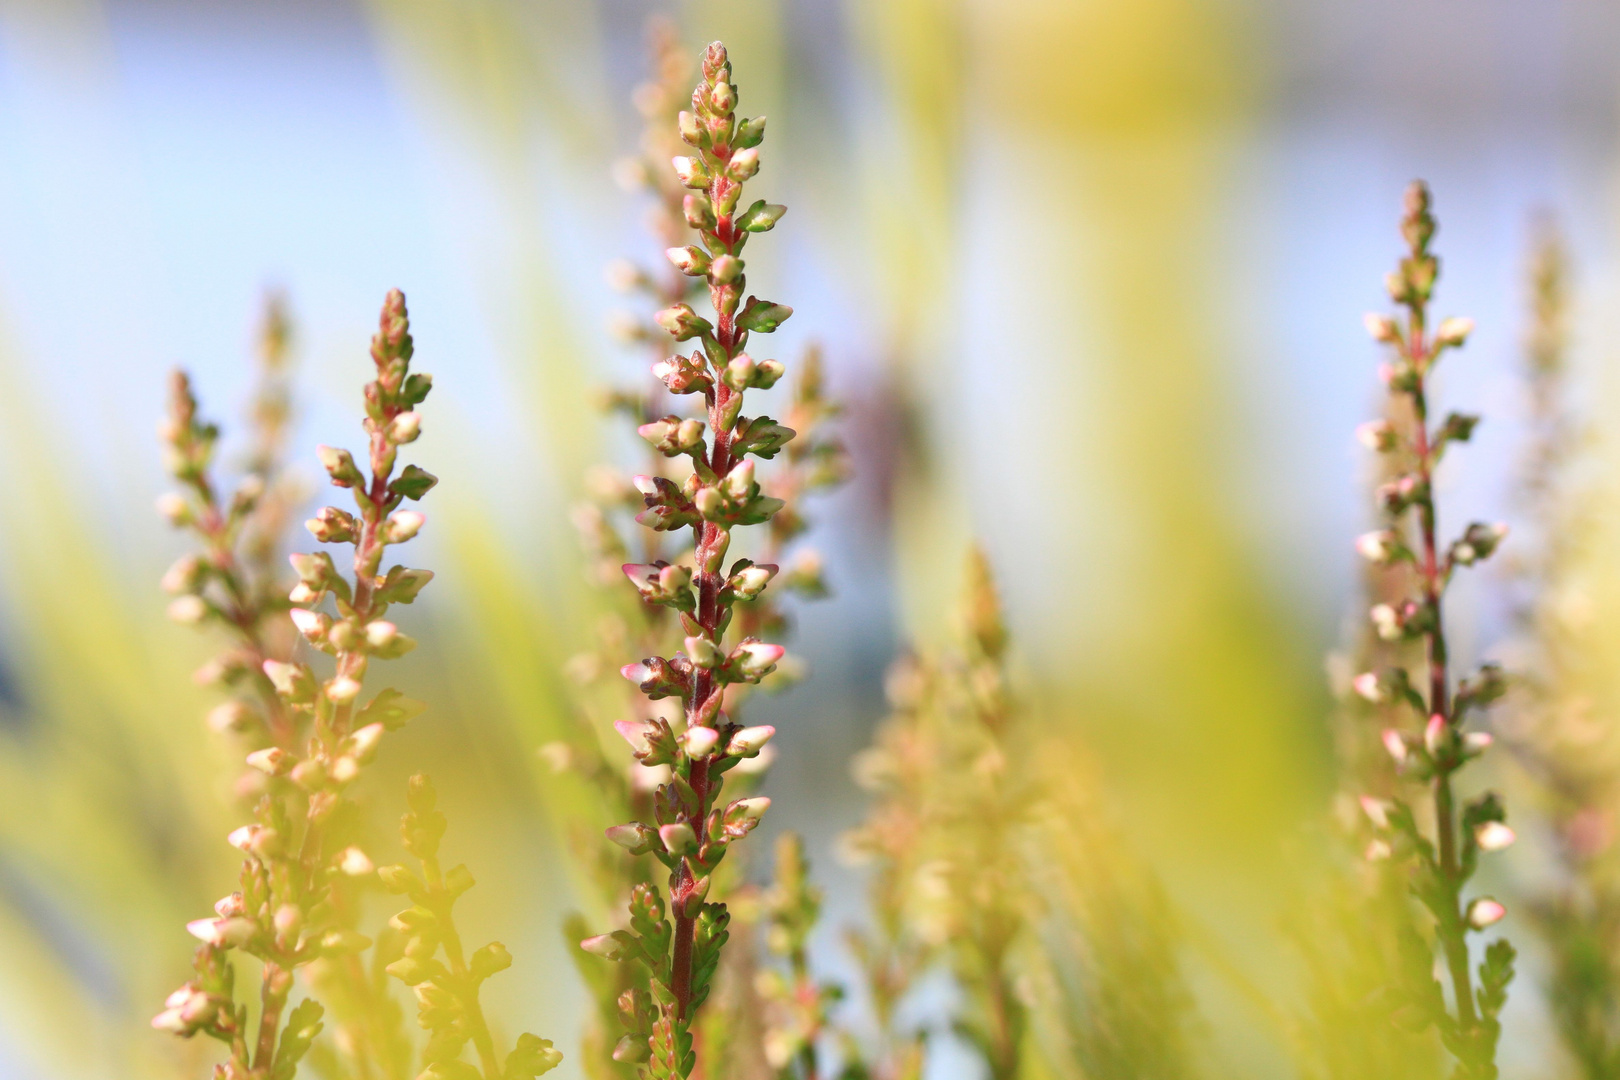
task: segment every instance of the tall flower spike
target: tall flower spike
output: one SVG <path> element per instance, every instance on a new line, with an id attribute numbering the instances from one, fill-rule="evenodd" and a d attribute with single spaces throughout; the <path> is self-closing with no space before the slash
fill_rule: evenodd
<path id="1" fill-rule="evenodd" d="M 303 662 L 255 648 L 252 639 L 218 670 L 224 678 L 262 682 L 263 741 L 246 759 L 260 791 L 253 820 L 228 838 L 246 855 L 238 891 L 216 906 L 217 918 L 191 924 L 203 944 L 185 1000 L 161 1013 L 155 1024 L 188 1035 L 200 1030 L 230 1044 L 226 1077 L 289 1076 L 321 1027 L 322 1006 L 313 996 L 287 1012 L 295 971 L 315 966 L 329 973 L 315 983 L 339 982 L 358 1013 L 344 1040 L 351 1053 L 381 1065 L 409 1054 L 386 1009 L 365 1006 L 374 990 L 357 958 L 372 943 L 351 924 L 356 904 L 344 901 L 347 888 L 376 872 L 343 831 L 355 815 L 348 788 L 375 753 L 383 732 L 398 728 L 422 707 L 389 689 L 360 702 L 369 662 L 400 656 L 415 644 L 384 616 L 392 604 L 411 603 L 433 575 L 399 565 L 380 573 L 385 547 L 408 540 L 422 524 L 420 514 L 398 510 L 403 501 L 421 499 L 436 480 L 413 464 L 396 471 L 398 450 L 420 431 L 415 408 L 429 393 L 431 377 L 410 372 L 412 346 L 403 294 L 389 293 L 371 349 L 377 377 L 365 387 L 366 472 L 347 451 L 321 447 L 318 454 L 336 486 L 352 489 L 357 516 L 328 506 L 309 525 L 318 538 L 354 547 L 352 581 L 326 552 L 290 557 L 298 581 L 288 595 L 295 607 L 287 622 L 315 649 L 334 658 L 334 672 L 323 681 Z M 196 421 L 195 406 L 183 381 L 178 381 L 166 434 L 172 471 L 195 492 L 174 516 L 196 522 L 205 532 L 223 527 L 205 475 L 216 431 Z M 231 1000 L 229 952 L 234 948 L 257 958 L 263 968 L 257 1033 L 249 1037 L 247 1008 Z M 220 571 L 217 555 L 203 574 L 186 565 L 170 573 L 188 588 Z M 240 700 L 227 714 L 226 726 L 254 729 L 253 708 Z M 194 589 L 189 593 L 239 627 L 246 621 Z M 329 594 L 336 616 L 318 610 Z M 196 1007 L 201 993 L 213 1007 Z"/>
<path id="2" fill-rule="evenodd" d="M 1620 1052 L 1620 959 L 1604 943 L 1620 920 L 1620 885 L 1614 875 L 1613 809 L 1620 800 L 1620 752 L 1607 714 L 1595 712 L 1594 676 L 1605 664 L 1594 665 L 1587 618 L 1570 616 L 1590 602 L 1582 574 L 1596 530 L 1594 504 L 1578 477 L 1591 422 L 1573 404 L 1569 366 L 1570 266 L 1564 243 L 1550 223 L 1541 224 L 1530 263 L 1530 325 L 1524 344 L 1524 374 L 1530 405 L 1527 441 L 1518 491 L 1520 511 L 1539 526 L 1530 551 L 1512 564 L 1520 596 L 1516 615 L 1528 662 L 1515 702 L 1512 749 L 1527 765 L 1557 842 L 1552 848 L 1560 871 L 1529 887 L 1527 909 L 1548 953 L 1548 1004 L 1569 1057 L 1586 1080 L 1610 1076 Z"/>
<path id="3" fill-rule="evenodd" d="M 1400 798 L 1378 803 L 1379 815 L 1370 819 L 1377 853 L 1394 852 L 1410 865 L 1413 891 L 1433 917 L 1433 947 L 1441 956 L 1452 987 L 1450 1006 L 1433 976 L 1424 938 L 1413 935 L 1408 974 L 1400 993 L 1406 1010 L 1436 1028 L 1458 1066 L 1457 1076 L 1474 1080 L 1494 1079 L 1500 1013 L 1513 972 L 1514 950 L 1505 940 L 1491 943 L 1476 974 L 1471 968 L 1468 934 L 1498 921 L 1503 910 L 1491 900 L 1466 901 L 1464 893 L 1482 851 L 1497 850 L 1507 836 L 1502 804 L 1489 793 L 1458 807 L 1454 785 L 1456 774 L 1484 745 L 1464 730 L 1468 712 L 1499 698 L 1503 685 L 1499 671 L 1490 666 L 1453 688 L 1441 600 L 1455 570 L 1490 556 L 1506 529 L 1476 523 L 1446 549 L 1441 543 L 1433 474 L 1449 443 L 1466 441 L 1478 418 L 1455 415 L 1432 424 L 1429 380 L 1446 351 L 1462 346 L 1472 325 L 1467 319 L 1447 319 L 1431 330 L 1429 305 L 1440 267 L 1430 245 L 1436 230 L 1428 187 L 1416 181 L 1406 191 L 1401 229 L 1408 253 L 1386 280 L 1391 299 L 1404 310 L 1405 320 L 1368 317 L 1373 337 L 1394 351 L 1381 373 L 1390 393 L 1404 405 L 1396 431 L 1373 442 L 1377 451 L 1392 455 L 1394 478 L 1379 491 L 1388 538 L 1417 567 L 1412 592 L 1398 603 L 1379 603 L 1370 614 L 1382 638 L 1420 643 L 1427 671 L 1416 687 L 1399 671 L 1393 682 L 1413 713 L 1410 734 L 1394 733 L 1406 751 L 1402 766 L 1410 780 L 1423 783 L 1433 804 L 1434 835 L 1425 834 L 1410 806 Z"/>
<path id="4" fill-rule="evenodd" d="M 701 394 L 705 409 L 701 426 L 672 415 L 642 432 L 661 454 L 691 462 L 682 482 L 656 474 L 636 479 L 644 509 L 637 520 L 657 533 L 691 532 L 693 547 L 691 574 L 666 574 L 656 563 L 625 567 L 642 598 L 675 609 L 684 651 L 625 665 L 622 672 L 650 701 L 679 700 L 678 730 L 661 716 L 631 725 L 627 734 L 644 766 L 669 766 L 672 776 L 652 792 L 650 819 L 635 834 L 621 830 L 633 853 L 654 855 L 669 871 L 667 895 L 650 882 L 637 885 L 631 896 L 629 928 L 584 942 L 591 954 L 642 965 L 650 993 L 628 992 L 620 1010 L 626 1033 L 613 1057 L 639 1063 L 653 1080 L 689 1077 L 696 1066 L 691 1026 L 708 994 L 729 931 L 727 906 L 714 899 L 715 874 L 730 845 L 755 828 L 769 803 L 761 797 L 719 802 L 724 773 L 759 751 L 726 712 L 728 687 L 761 682 L 783 658 L 782 648 L 743 634 L 728 640 L 735 605 L 758 597 L 771 573 L 749 574 L 750 560 L 724 563 L 734 528 L 769 522 L 785 504 L 763 490 L 752 459 L 772 457 L 794 434 L 767 418 L 742 416 L 745 393 L 775 383 L 782 365 L 747 357 L 750 337 L 771 332 L 792 313 L 786 306 L 747 295 L 743 251 L 751 234 L 770 229 L 783 211 L 762 201 L 743 206 L 743 186 L 758 170 L 764 120 L 737 117 L 737 93 L 724 46 L 715 42 L 704 52 L 701 80 L 676 128 L 689 149 L 670 165 L 684 188 L 683 218 L 699 235 L 700 245 L 670 247 L 669 260 L 678 271 L 705 284 L 713 316 L 701 316 L 686 298 L 659 310 L 655 322 L 677 341 L 696 344 L 692 355 L 661 362 L 655 371 L 672 395 Z"/>

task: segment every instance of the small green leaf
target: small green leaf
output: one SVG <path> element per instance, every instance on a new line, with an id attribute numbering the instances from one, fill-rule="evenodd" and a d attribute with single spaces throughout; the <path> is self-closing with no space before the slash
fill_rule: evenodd
<path id="1" fill-rule="evenodd" d="M 438 482 L 438 478 L 432 474 L 413 464 L 405 466 L 400 476 L 390 483 L 389 491 L 393 494 L 419 502 Z"/>

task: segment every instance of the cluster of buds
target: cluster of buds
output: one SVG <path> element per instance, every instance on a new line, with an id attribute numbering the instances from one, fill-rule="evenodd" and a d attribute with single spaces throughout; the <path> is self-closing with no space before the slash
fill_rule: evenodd
<path id="1" fill-rule="evenodd" d="M 402 725 L 422 707 L 388 688 L 361 704 L 362 685 L 370 659 L 400 656 L 414 644 L 383 616 L 393 603 L 411 603 L 432 574 L 397 566 L 379 573 L 385 547 L 408 540 L 422 524 L 419 513 L 397 510 L 404 498 L 419 499 L 434 484 L 434 477 L 411 465 L 394 476 L 398 447 L 417 438 L 421 425 L 414 409 L 429 393 L 430 377 L 409 372 L 412 348 L 403 296 L 394 290 L 385 302 L 371 350 L 378 377 L 365 387 L 370 474 L 369 480 L 347 452 L 321 447 L 320 456 L 335 485 L 353 489 L 358 517 L 329 506 L 308 525 L 317 538 L 354 546 L 354 581 L 345 578 L 327 553 L 290 557 L 298 579 L 280 608 L 307 643 L 335 658 L 335 672 L 323 681 L 302 661 L 248 651 L 258 670 L 239 661 L 224 670 L 263 682 L 264 727 L 275 739 L 246 755 L 246 764 L 260 779 L 254 819 L 227 838 L 244 856 L 240 890 L 218 903 L 214 918 L 196 920 L 187 928 L 203 942 L 191 990 L 214 994 L 227 950 L 243 951 L 262 962 L 262 999 L 256 1039 L 247 1039 L 246 1010 L 195 1006 L 195 992 L 158 1016 L 157 1025 L 175 1030 L 177 1018 L 198 1017 L 198 1023 L 180 1025 L 180 1034 L 204 1032 L 231 1044 L 231 1056 L 219 1074 L 227 1080 L 291 1076 L 307 1042 L 299 1032 L 317 1027 L 320 1005 L 308 1000 L 283 1018 L 295 971 L 318 962 L 352 974 L 358 991 L 366 990 L 365 972 L 349 961 L 372 944 L 344 915 L 353 905 L 339 901 L 346 882 L 372 880 L 376 870 L 362 849 L 342 839 L 355 814 L 346 791 L 377 750 L 381 735 Z M 198 491 L 212 430 L 195 423 L 187 398 L 180 394 L 169 427 L 177 474 Z M 252 724 L 250 707 L 234 702 L 228 726 L 239 728 Z M 336 618 L 315 609 L 330 594 L 335 600 Z M 207 524 L 208 503 L 188 513 Z M 356 1046 L 356 1054 L 385 1053 L 384 1047 Z"/>
<path id="2" fill-rule="evenodd" d="M 776 670 L 785 650 L 750 633 L 726 640 L 738 608 L 757 603 L 778 566 L 742 558 L 725 565 L 733 528 L 769 522 L 785 501 L 764 491 L 754 459 L 775 457 L 795 434 L 768 417 L 743 416 L 745 391 L 769 387 L 781 376 L 782 364 L 752 359 L 745 351 L 751 335 L 771 332 L 792 313 L 787 307 L 747 295 L 742 254 L 750 234 L 769 230 L 784 210 L 761 201 L 743 207 L 742 187 L 757 171 L 765 120 L 737 117 L 737 92 L 723 45 L 708 47 L 690 112 L 680 112 L 676 127 L 689 151 L 673 160 L 685 224 L 698 232 L 701 245 L 670 248 L 669 259 L 678 272 L 706 285 L 714 318 L 702 318 L 685 298 L 666 305 L 654 321 L 678 342 L 695 341 L 697 352 L 658 363 L 655 372 L 671 396 L 702 395 L 702 419 L 670 415 L 649 420 L 639 430 L 657 455 L 691 465 L 685 478 L 660 471 L 634 478 L 642 508 L 636 519 L 654 533 L 693 535 L 690 568 L 655 558 L 622 567 L 645 607 L 665 608 L 682 629 L 682 651 L 625 665 L 621 673 L 649 701 L 679 703 L 678 713 L 651 712 L 616 724 L 642 766 L 668 778 L 652 790 L 644 818 L 608 830 L 609 839 L 634 855 L 651 855 L 668 870 L 667 900 L 653 882 L 639 881 L 631 891 L 629 928 L 584 940 L 585 952 L 638 964 L 648 982 L 623 991 L 617 1002 L 625 1033 L 612 1052 L 615 1061 L 638 1064 L 650 1078 L 689 1077 L 696 1064 L 690 1028 L 710 989 L 730 920 L 725 905 L 711 900 L 716 871 L 731 845 L 757 826 L 770 801 L 757 797 L 720 801 L 725 773 L 760 756 L 774 731 L 735 723 L 728 712 L 727 688 L 756 684 Z"/>
<path id="3" fill-rule="evenodd" d="M 808 961 L 808 940 L 821 914 L 822 892 L 811 884 L 802 840 L 796 833 L 785 832 L 776 840 L 773 882 L 762 898 L 764 912 L 768 919 L 767 946 L 771 952 L 786 962 L 787 971 L 761 970 L 756 981 L 757 992 L 769 1007 L 763 1050 L 767 1062 L 782 1075 L 810 1079 L 824 1074 L 818 1062 L 818 1041 L 830 1028 L 830 1009 L 843 997 L 840 987 L 815 980 Z"/>
<path id="4" fill-rule="evenodd" d="M 1035 824 L 1035 770 L 1020 762 L 1019 712 L 1008 691 L 1006 665 L 1009 639 L 987 560 L 975 549 L 968 562 L 967 586 L 958 617 L 960 646 L 933 656 L 908 656 L 891 669 L 887 688 L 892 710 L 874 746 L 856 759 L 856 779 L 876 796 L 865 823 L 845 837 L 846 851 L 874 867 L 871 904 L 877 915 L 876 931 L 856 937 L 856 950 L 886 1038 L 884 1072 L 916 1067 L 924 1049 L 919 1037 L 895 1030 L 895 1011 L 935 958 L 948 962 L 962 990 L 962 1007 L 954 1025 L 980 1054 L 994 1080 L 1010 1080 L 1022 1067 L 1030 1008 L 1018 986 L 1018 950 L 1028 944 L 1037 912 L 1031 905 L 1039 891 L 1025 856 Z"/>
<path id="5" fill-rule="evenodd" d="M 387 972 L 411 988 L 417 1001 L 419 1023 L 429 1033 L 420 1080 L 530 1080 L 555 1068 L 563 1057 L 549 1041 L 524 1032 L 504 1059 L 498 1052 L 478 997 L 483 981 L 511 966 L 512 958 L 502 943 L 492 942 L 466 955 L 453 919 L 452 906 L 475 882 L 464 864 L 443 872 L 438 851 L 447 824 L 429 777 L 419 774 L 409 780 L 407 799 L 409 809 L 400 822 L 405 847 L 421 864 L 420 874 L 401 864 L 380 868 L 378 873 L 388 891 L 408 897 L 413 905 L 390 919 L 403 941 L 401 957 L 386 966 Z M 461 1060 L 467 1043 L 474 1045 L 479 1067 Z"/>
<path id="6" fill-rule="evenodd" d="M 1435 426 L 1430 423 L 1429 380 L 1442 356 L 1465 343 L 1473 324 L 1467 319 L 1449 318 L 1430 331 L 1428 307 L 1440 266 L 1430 247 L 1436 228 L 1427 187 L 1415 182 L 1406 192 L 1401 231 L 1409 251 L 1386 282 L 1392 300 L 1405 309 L 1405 320 L 1370 314 L 1365 321 L 1372 337 L 1394 353 L 1380 371 L 1404 421 L 1375 421 L 1359 430 L 1361 441 L 1390 462 L 1390 481 L 1379 489 L 1378 502 L 1386 518 L 1384 527 L 1357 540 L 1356 549 L 1375 565 L 1409 564 L 1412 594 L 1373 606 L 1368 614 L 1379 637 L 1388 642 L 1410 641 L 1423 648 L 1426 672 L 1416 684 L 1404 668 L 1362 673 L 1352 681 L 1356 692 L 1371 702 L 1408 708 L 1420 721 L 1416 732 L 1394 728 L 1384 731 L 1383 743 L 1403 776 L 1426 786 L 1433 800 L 1434 836 L 1429 837 L 1404 799 L 1362 798 L 1370 830 L 1369 857 L 1397 859 L 1412 870 L 1412 890 L 1433 916 L 1433 937 L 1452 983 L 1451 1006 L 1433 975 L 1431 947 L 1413 934 L 1400 999 L 1403 1012 L 1423 1026 L 1433 1025 L 1458 1063 L 1458 1076 L 1478 1080 L 1494 1077 L 1500 1012 L 1513 971 L 1514 949 L 1501 939 L 1488 946 L 1474 981 L 1467 935 L 1496 923 L 1506 910 L 1490 897 L 1463 897 L 1482 852 L 1498 851 L 1514 840 L 1499 799 L 1489 792 L 1458 807 L 1453 788 L 1456 772 L 1491 746 L 1489 734 L 1465 728 L 1470 713 L 1501 696 L 1506 685 L 1499 669 L 1489 665 L 1453 690 L 1441 602 L 1456 567 L 1472 565 L 1491 555 L 1506 534 L 1505 526 L 1474 523 L 1447 549 L 1439 541 L 1433 474 L 1449 444 L 1468 440 L 1479 418 L 1454 413 Z"/>

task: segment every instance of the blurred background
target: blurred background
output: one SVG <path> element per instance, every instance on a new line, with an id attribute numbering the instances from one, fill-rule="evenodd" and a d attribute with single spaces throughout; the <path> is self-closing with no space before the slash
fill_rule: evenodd
<path id="1" fill-rule="evenodd" d="M 834 858 L 834 839 L 863 813 L 847 764 L 883 713 L 882 673 L 903 643 L 939 637 L 969 542 L 981 540 L 1003 586 L 1034 721 L 1087 746 L 1099 802 L 1188 918 L 1187 970 L 1212 1075 L 1295 1076 L 1273 1007 L 1299 978 L 1280 927 L 1307 890 L 1335 782 L 1324 658 L 1344 636 L 1359 581 L 1349 542 L 1372 518 L 1353 427 L 1377 408 L 1376 356 L 1359 315 L 1382 307 L 1402 187 L 1421 175 L 1437 193 L 1442 312 L 1475 315 L 1480 329 L 1441 387 L 1448 403 L 1488 418 L 1443 478 L 1453 520 L 1512 518 L 1506 493 L 1521 443 L 1525 268 L 1534 214 L 1553 214 L 1573 250 L 1575 386 L 1598 426 L 1593 471 L 1609 475 L 1620 131 L 1620 9 L 1601 0 L 1130 0 L 279 0 L 0 0 L 0 814 L 0 1075 L 21 1078 L 176 1075 L 177 1051 L 145 1021 L 186 973 L 185 920 L 201 915 L 233 871 L 224 751 L 200 723 L 211 697 L 188 679 L 209 643 L 164 619 L 157 578 L 184 546 L 151 509 L 166 484 L 154 435 L 168 370 L 184 365 L 229 435 L 251 387 L 254 326 L 267 289 L 284 289 L 296 327 L 297 446 L 356 444 L 367 340 L 388 287 L 408 294 L 420 368 L 436 376 L 415 458 L 440 476 L 416 559 L 440 577 L 411 617 L 424 642 L 400 679 L 433 709 L 386 750 L 370 800 L 396 816 L 400 778 L 431 760 L 459 845 L 482 882 L 467 917 L 501 932 L 518 959 L 498 1007 L 566 1049 L 582 1007 L 555 923 L 570 902 L 538 748 L 567 711 L 560 667 L 589 636 L 568 509 L 587 465 L 631 449 L 590 407 L 594 388 L 641 377 L 645 358 L 606 329 L 624 302 L 603 276 L 613 258 L 656 259 L 638 200 L 612 183 L 613 162 L 636 148 L 647 17 L 669 13 L 693 49 L 718 36 L 729 44 L 745 111 L 771 117 L 759 193 L 792 209 L 750 261 L 755 287 L 798 311 L 774 344 L 784 359 L 822 343 L 856 479 L 814 512 L 834 598 L 801 612 L 794 642 L 813 677 L 755 713 L 780 728 L 772 826 L 803 829 L 829 901 L 820 964 L 837 974 L 842 925 L 863 918 L 859 876 Z M 1504 1072 L 1545 1076 L 1556 1064 L 1529 940 L 1525 971 L 1504 1019 Z M 1460 586 L 1451 617 L 1465 657 L 1491 656 L 1506 628 L 1488 571 Z M 975 1075 L 946 1050 L 933 1075 Z"/>

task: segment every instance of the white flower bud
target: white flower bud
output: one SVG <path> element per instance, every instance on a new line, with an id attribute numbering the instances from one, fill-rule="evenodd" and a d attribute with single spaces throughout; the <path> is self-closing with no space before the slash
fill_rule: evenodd
<path id="1" fill-rule="evenodd" d="M 672 159 L 672 164 L 678 178 L 684 187 L 696 189 L 705 188 L 710 180 L 709 171 L 700 158 L 687 156 L 677 156 Z"/>
<path id="2" fill-rule="evenodd" d="M 1360 424 L 1356 429 L 1356 436 L 1359 442 L 1368 449 L 1377 452 L 1388 452 L 1397 446 L 1397 434 L 1393 425 L 1387 420 L 1373 420 Z"/>
<path id="3" fill-rule="evenodd" d="M 726 817 L 727 823 L 740 822 L 756 824 L 761 820 L 771 804 L 771 798 L 761 796 L 739 800 L 733 803 L 727 808 Z"/>
<path id="4" fill-rule="evenodd" d="M 1355 548 L 1362 557 L 1377 565 L 1384 565 L 1390 562 L 1398 549 L 1398 540 L 1390 530 L 1376 530 L 1360 535 L 1355 542 Z"/>
<path id="5" fill-rule="evenodd" d="M 1516 835 L 1513 829 L 1504 823 L 1492 821 L 1483 823 L 1475 829 L 1475 842 L 1482 851 L 1493 852 L 1502 850 L 1513 844 L 1516 839 Z"/>
<path id="6" fill-rule="evenodd" d="M 289 611 L 289 617 L 300 633 L 309 641 L 315 642 L 323 639 L 331 625 L 331 618 L 322 613 L 302 608 L 294 608 Z"/>
<path id="7" fill-rule="evenodd" d="M 1368 313 L 1362 318 L 1368 333 L 1374 340 L 1383 343 L 1391 343 L 1398 340 L 1398 329 L 1394 319 L 1380 313 Z"/>
<path id="8" fill-rule="evenodd" d="M 748 758 L 756 757 L 775 734 L 775 727 L 767 725 L 744 728 L 736 732 L 728 743 L 726 751 L 730 756 Z"/>
<path id="9" fill-rule="evenodd" d="M 733 180 L 744 181 L 752 177 L 759 171 L 760 154 L 757 147 L 751 147 L 737 151 L 733 154 L 727 167 L 727 173 Z"/>
<path id="10" fill-rule="evenodd" d="M 414 441 L 420 435 L 421 415 L 413 410 L 398 414 L 391 422 L 386 434 L 387 440 L 397 445 L 406 444 Z"/>
<path id="11" fill-rule="evenodd" d="M 375 866 L 363 850 L 356 846 L 350 846 L 343 851 L 339 861 L 339 869 L 346 875 L 352 877 L 363 877 L 372 874 L 375 870 Z"/>
<path id="12" fill-rule="evenodd" d="M 340 676 L 328 681 L 325 687 L 325 692 L 328 699 L 338 705 L 344 705 L 353 702 L 358 696 L 362 688 L 358 681 L 348 676 Z"/>
<path id="13" fill-rule="evenodd" d="M 683 855 L 697 846 L 697 837 L 691 825 L 683 821 L 659 827 L 658 832 L 666 850 L 671 854 L 678 856 Z"/>
<path id="14" fill-rule="evenodd" d="M 723 656 L 718 647 L 704 635 L 685 637 L 684 644 L 687 655 L 696 666 L 703 668 L 714 668 L 722 662 Z"/>
<path id="15" fill-rule="evenodd" d="M 585 951 L 610 960 L 620 960 L 624 954 L 622 945 L 610 933 L 585 939 L 580 942 L 580 947 Z"/>
<path id="16" fill-rule="evenodd" d="M 683 748 L 689 757 L 696 759 L 705 758 L 712 754 L 719 742 L 719 733 L 713 728 L 701 726 L 693 726 L 686 731 L 682 737 Z"/>
<path id="17" fill-rule="evenodd" d="M 205 721 L 210 730 L 220 734 L 244 731 L 249 725 L 254 715 L 243 703 L 236 701 L 228 701 L 217 706 L 209 712 Z"/>
<path id="18" fill-rule="evenodd" d="M 1462 740 L 1463 751 L 1466 757 L 1475 757 L 1484 753 L 1494 742 L 1493 736 L 1489 732 L 1477 731 L 1471 731 L 1464 734 Z"/>
<path id="19" fill-rule="evenodd" d="M 174 526 L 179 527 L 189 524 L 194 520 L 190 505 L 183 495 L 171 492 L 160 496 L 156 502 L 157 511 Z"/>
<path id="20" fill-rule="evenodd" d="M 1506 909 L 1500 902 L 1488 897 L 1474 899 L 1468 906 L 1466 919 L 1470 927 L 1476 930 L 1482 930 L 1500 921 L 1506 915 Z"/>
<path id="21" fill-rule="evenodd" d="M 425 517 L 420 512 L 407 510 L 394 513 L 387 519 L 382 530 L 384 543 L 391 544 L 403 543 L 413 538 L 425 522 Z"/>
<path id="22" fill-rule="evenodd" d="M 208 603 L 200 597 L 193 595 L 185 595 L 176 598 L 167 605 L 167 616 L 175 622 L 187 625 L 194 625 L 201 622 L 209 613 Z"/>
<path id="23" fill-rule="evenodd" d="M 177 560 L 165 573 L 161 581 L 161 586 L 167 593 L 176 594 L 196 591 L 200 584 L 203 568 L 202 560 L 196 555 L 186 555 Z"/>
<path id="24" fill-rule="evenodd" d="M 1474 328 L 1474 320 L 1464 317 L 1451 317 L 1442 321 L 1437 329 L 1435 343 L 1438 347 L 1458 347 L 1464 344 Z"/>
<path id="25" fill-rule="evenodd" d="M 271 776 L 280 776 L 291 767 L 291 756 L 280 747 L 269 747 L 248 754 L 245 760 L 249 766 Z"/>
<path id="26" fill-rule="evenodd" d="M 374 756 L 386 729 L 384 723 L 376 722 L 361 727 L 352 734 L 349 741 L 349 752 L 362 764 L 368 763 Z"/>

